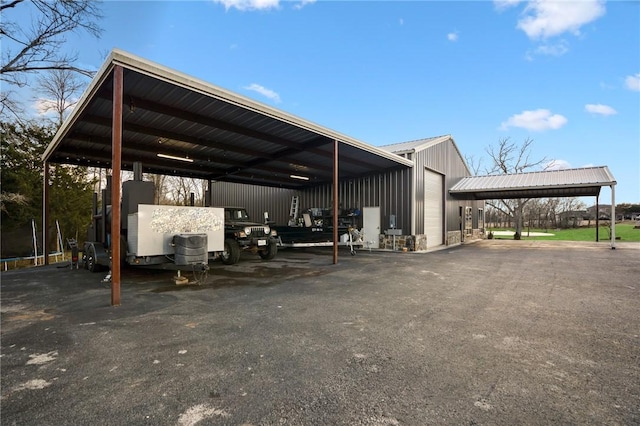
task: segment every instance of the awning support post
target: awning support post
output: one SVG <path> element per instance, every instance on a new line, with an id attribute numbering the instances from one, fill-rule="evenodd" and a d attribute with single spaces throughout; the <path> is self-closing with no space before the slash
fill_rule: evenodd
<path id="1" fill-rule="evenodd" d="M 600 194 L 596 195 L 596 204 L 595 208 L 596 224 L 596 242 L 599 242 L 599 195 Z"/>
<path id="2" fill-rule="evenodd" d="M 612 249 L 616 249 L 615 244 L 615 226 L 616 222 L 615 201 L 615 185 L 611 185 L 611 222 L 610 220 L 611 226 L 611 247 Z"/>
<path id="3" fill-rule="evenodd" d="M 120 283 L 121 279 L 120 268 L 120 245 L 121 239 L 120 235 L 121 225 L 121 206 L 120 202 L 121 194 L 121 160 L 123 119 L 122 115 L 123 95 L 123 67 L 115 64 L 113 72 L 113 97 L 112 120 L 112 174 L 111 197 L 112 214 L 111 229 L 111 306 L 119 306 L 121 302 L 120 297 Z"/>

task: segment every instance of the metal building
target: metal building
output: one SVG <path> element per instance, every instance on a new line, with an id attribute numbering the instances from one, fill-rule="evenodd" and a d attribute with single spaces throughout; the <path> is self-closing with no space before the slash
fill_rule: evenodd
<path id="1" fill-rule="evenodd" d="M 468 238 L 480 238 L 484 232 L 484 201 L 456 200 L 450 196 L 448 190 L 456 183 L 471 174 L 452 137 L 447 135 L 386 146 L 380 148 L 412 161 L 414 167 L 372 174 L 357 178 L 340 179 L 338 187 L 339 211 L 359 211 L 363 213 L 357 220 L 357 226 L 363 227 L 368 246 L 378 248 L 424 250 L 439 246 L 459 243 Z M 286 224 L 290 218 L 290 202 L 296 196 L 303 209 L 331 209 L 333 197 L 332 188 L 329 184 L 300 189 L 288 189 L 223 182 L 211 182 L 210 205 L 246 205 L 252 217 L 261 217 L 264 211 L 269 212 L 270 219 L 280 224 Z"/>

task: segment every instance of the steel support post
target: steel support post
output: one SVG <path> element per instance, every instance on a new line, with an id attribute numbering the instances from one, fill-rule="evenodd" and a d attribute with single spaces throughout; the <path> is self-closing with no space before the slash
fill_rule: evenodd
<path id="1" fill-rule="evenodd" d="M 112 214 L 111 227 L 111 306 L 120 306 L 120 284 L 121 278 L 120 252 L 121 206 L 120 202 L 121 194 L 121 163 L 122 141 L 123 119 L 122 115 L 123 107 L 123 68 L 119 65 L 115 65 L 113 72 L 113 97 L 112 120 L 112 161 L 111 210 Z"/>
<path id="2" fill-rule="evenodd" d="M 611 247 L 612 249 L 616 249 L 615 242 L 616 241 L 615 236 L 616 217 L 615 206 L 615 185 L 611 185 L 611 222 L 610 220 L 611 226 Z"/>
<path id="3" fill-rule="evenodd" d="M 338 194 L 338 141 L 334 139 L 333 160 L 333 265 L 338 263 Z"/>
<path id="4" fill-rule="evenodd" d="M 47 254 L 47 248 L 49 245 L 48 222 L 49 218 L 49 194 L 50 190 L 49 185 L 49 179 L 50 175 L 49 167 L 50 167 L 48 162 L 44 162 L 43 167 L 43 203 L 42 226 L 42 247 L 44 259 L 43 265 L 49 265 L 49 258 Z M 37 260 L 37 250 L 35 254 Z"/>

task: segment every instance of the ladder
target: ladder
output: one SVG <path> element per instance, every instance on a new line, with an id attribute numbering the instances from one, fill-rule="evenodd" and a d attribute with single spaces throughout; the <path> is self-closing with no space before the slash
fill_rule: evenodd
<path id="1" fill-rule="evenodd" d="M 297 196 L 293 196 L 291 202 L 290 214 L 289 225 L 294 227 L 296 223 L 298 218 L 299 210 L 299 197 Z"/>

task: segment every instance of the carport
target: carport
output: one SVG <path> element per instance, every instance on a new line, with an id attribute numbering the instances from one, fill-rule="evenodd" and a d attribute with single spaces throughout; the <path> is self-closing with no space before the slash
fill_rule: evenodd
<path id="1" fill-rule="evenodd" d="M 44 246 L 48 247 L 49 163 L 56 163 L 112 169 L 111 258 L 120 259 L 120 204 L 121 192 L 120 171 L 133 169 L 135 163 L 141 163 L 143 172 L 229 182 L 295 189 L 327 184 L 333 184 L 334 233 L 333 264 L 337 263 L 337 235 L 338 181 L 372 174 L 377 172 L 411 167 L 414 162 L 334 131 L 120 50 L 113 50 L 91 83 L 72 113 L 63 124 L 44 153 L 43 238 Z M 112 262 L 112 305 L 120 305 L 120 262 Z"/>
<path id="2" fill-rule="evenodd" d="M 475 176 L 463 178 L 448 191 L 456 199 L 477 200 L 508 199 L 542 198 L 555 197 L 577 197 L 594 196 L 598 206 L 600 190 L 604 186 L 611 186 L 611 194 L 612 215 L 611 228 L 611 248 L 615 250 L 615 189 L 616 181 L 607 166 L 600 166 L 558 170 L 552 170 L 514 174 Z M 596 230 L 598 225 L 598 220 L 596 216 Z"/>

